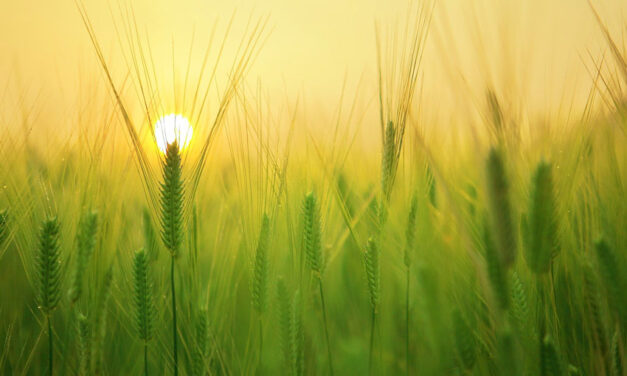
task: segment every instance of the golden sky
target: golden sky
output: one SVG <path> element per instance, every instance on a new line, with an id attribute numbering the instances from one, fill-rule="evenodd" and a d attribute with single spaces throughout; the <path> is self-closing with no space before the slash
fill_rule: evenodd
<path id="1" fill-rule="evenodd" d="M 268 17 L 268 38 L 248 76 L 248 83 L 259 84 L 270 97 L 279 99 L 300 94 L 313 104 L 334 108 L 343 83 L 347 82 L 347 92 L 353 95 L 361 78 L 360 90 L 366 101 L 376 95 L 375 21 L 385 29 L 392 28 L 402 20 L 409 3 L 405 0 L 269 0 L 263 1 L 243 0 L 183 1 L 149 0 L 119 1 L 85 0 L 84 4 L 108 61 L 120 79 L 127 68 L 121 56 L 120 42 L 114 26 L 124 24 L 120 11 L 132 4 L 138 28 L 148 35 L 157 61 L 156 74 L 171 77 L 173 63 L 179 75 L 185 71 L 191 36 L 195 33 L 195 63 L 199 59 L 214 23 L 218 22 L 218 35 L 223 32 L 234 10 L 236 14 L 227 43 L 225 61 L 230 61 L 235 47 L 242 37 L 249 18 Z M 437 100 L 438 107 L 455 106 L 459 95 L 481 98 L 487 85 L 493 85 L 535 108 L 555 107 L 557 102 L 584 96 L 590 85 L 590 76 L 584 66 L 607 50 L 586 0 L 473 1 L 469 0 L 439 0 L 436 4 L 423 64 L 423 97 Z M 33 103 L 40 101 L 67 111 L 71 110 L 81 92 L 79 88 L 103 79 L 74 0 L 1 0 L 0 8 L 4 20 L 0 24 L 0 97 L 8 104 L 7 98 L 22 95 Z M 619 0 L 597 0 L 595 5 L 611 29 L 624 37 L 627 3 Z"/>

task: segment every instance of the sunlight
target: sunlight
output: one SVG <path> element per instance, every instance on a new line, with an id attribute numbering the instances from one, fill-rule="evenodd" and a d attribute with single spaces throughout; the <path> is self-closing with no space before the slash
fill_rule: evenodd
<path id="1" fill-rule="evenodd" d="M 156 123 L 154 129 L 156 142 L 159 149 L 162 153 L 166 153 L 167 145 L 177 140 L 180 150 L 184 150 L 189 144 L 192 138 L 193 130 L 188 119 L 181 115 L 172 113 L 161 117 Z"/>

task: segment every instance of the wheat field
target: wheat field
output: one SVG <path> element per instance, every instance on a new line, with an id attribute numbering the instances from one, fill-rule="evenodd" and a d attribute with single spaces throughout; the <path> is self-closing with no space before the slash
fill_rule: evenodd
<path id="1" fill-rule="evenodd" d="M 165 40 L 166 49 L 185 51 L 178 60 L 160 58 L 159 46 L 130 2 L 110 3 L 111 14 L 103 15 L 87 2 L 74 2 L 66 19 L 79 24 L 88 62 L 65 61 L 59 69 L 73 100 L 59 111 L 63 91 L 32 96 L 39 79 L 23 84 L 17 70 L 0 70 L 0 130 L 4 136 L 0 141 L 0 374 L 18 375 L 627 375 L 625 347 L 627 340 L 627 164 L 627 49 L 624 14 L 616 26 L 601 4 L 584 2 L 578 9 L 588 19 L 592 37 L 585 41 L 573 33 L 578 59 L 565 59 L 549 72 L 549 52 L 565 44 L 551 39 L 544 47 L 517 43 L 531 38 L 531 29 L 517 29 L 508 22 L 529 16 L 488 0 L 490 12 L 471 14 L 458 1 L 421 1 L 403 3 L 404 14 L 364 21 L 374 38 L 365 40 L 372 72 L 323 77 L 335 61 L 322 55 L 302 77 L 320 84 L 312 89 L 293 80 L 303 66 L 297 51 L 279 50 L 272 41 L 289 37 L 270 14 L 236 14 L 219 24 L 196 26 L 192 38 Z M 543 36 L 564 34 L 558 10 L 547 6 Z M 294 53 L 294 67 L 285 66 L 285 80 L 269 78 L 276 61 L 288 61 Z M 352 2 L 339 3 L 339 19 L 351 18 Z M 447 14 L 472 26 L 461 31 L 446 20 Z M 36 60 L 18 67 L 28 72 L 49 62 Z M 333 93 L 316 96 L 329 82 L 340 87 Z M 355 54 L 363 41 L 357 39 L 346 55 Z M 316 51 L 316 40 L 302 40 L 303 45 Z M 503 29 L 486 26 L 492 16 Z M 532 67 L 544 73 L 531 77 Z"/>

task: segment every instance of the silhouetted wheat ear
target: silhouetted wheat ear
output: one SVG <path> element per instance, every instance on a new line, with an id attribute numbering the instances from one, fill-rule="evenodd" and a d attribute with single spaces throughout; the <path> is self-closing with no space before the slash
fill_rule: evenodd
<path id="1" fill-rule="evenodd" d="M 474 367 L 476 360 L 476 341 L 475 336 L 471 327 L 458 309 L 453 312 L 453 328 L 455 339 L 455 343 L 458 355 L 465 370 L 470 371 Z"/>
<path id="2" fill-rule="evenodd" d="M 56 218 L 51 218 L 44 221 L 41 229 L 39 241 L 39 251 L 36 262 L 37 267 L 38 287 L 38 306 L 45 315 L 49 315 L 58 305 L 60 298 L 61 266 L 59 244 L 59 225 Z"/>
<path id="3" fill-rule="evenodd" d="M 551 337 L 547 335 L 542 341 L 540 351 L 540 366 L 541 376 L 563 376 L 563 369 L 559 355 Z"/>
<path id="4" fill-rule="evenodd" d="M 307 265 L 319 276 L 322 272 L 323 265 L 322 250 L 322 235 L 320 213 L 315 193 L 311 192 L 304 196 L 302 207 L 302 216 L 303 224 L 302 243 L 304 248 Z"/>
<path id="5" fill-rule="evenodd" d="M 269 267 L 268 262 L 268 252 L 270 236 L 270 222 L 268 216 L 264 214 L 259 234 L 256 251 L 252 283 L 252 298 L 253 306 L 257 313 L 262 314 L 265 312 L 267 305 L 267 291 Z"/>
<path id="6" fill-rule="evenodd" d="M 94 249 L 96 242 L 96 236 L 98 225 L 98 215 L 94 212 L 89 212 L 84 214 L 79 223 L 77 234 L 77 254 L 75 264 L 74 274 L 70 291 L 70 299 L 72 303 L 76 302 L 82 294 L 84 282 L 84 277 L 85 271 Z"/>
<path id="7" fill-rule="evenodd" d="M 89 374 L 91 362 L 91 355 L 92 337 L 91 328 L 87 317 L 81 313 L 78 313 L 77 318 L 78 340 L 79 368 L 78 366 L 79 375 L 84 376 Z"/>
<path id="8" fill-rule="evenodd" d="M 389 121 L 385 129 L 383 141 L 383 146 L 381 168 L 381 187 L 384 198 L 385 197 L 386 201 L 389 200 L 395 172 L 396 146 L 395 141 L 396 137 L 395 127 L 393 122 Z"/>
<path id="9" fill-rule="evenodd" d="M 208 319 L 208 314 L 206 310 L 202 309 L 197 314 L 195 320 L 195 349 L 193 353 L 193 375 L 204 376 L 206 373 L 206 366 L 205 361 L 208 351 L 208 332 L 209 328 Z"/>
<path id="10" fill-rule="evenodd" d="M 489 227 L 484 224 L 484 236 L 485 258 L 488 278 L 497 303 L 500 309 L 507 310 L 509 306 L 509 293 L 507 283 L 506 271 L 501 262 L 493 241 Z"/>
<path id="11" fill-rule="evenodd" d="M 134 301 L 136 313 L 136 325 L 139 339 L 145 342 L 149 341 L 152 337 L 153 333 L 153 323 L 155 315 L 155 308 L 153 303 L 152 288 L 152 283 L 150 277 L 148 257 L 143 249 L 136 252 L 134 256 L 133 265 L 134 293 Z"/>
<path id="12" fill-rule="evenodd" d="M 406 239 L 405 248 L 404 262 L 407 267 L 411 265 L 415 243 L 416 224 L 417 206 L 417 197 L 415 193 L 412 196 L 405 234 Z"/>
<path id="13" fill-rule="evenodd" d="M 551 165 L 545 162 L 540 162 L 537 167 L 533 176 L 532 181 L 530 200 L 528 215 L 523 221 L 522 227 L 523 231 L 523 239 L 525 242 L 524 253 L 527 264 L 531 271 L 537 274 L 545 273 L 549 271 L 553 257 L 555 257 L 559 251 L 559 245 L 557 237 L 557 212 L 553 184 Z"/>
<path id="14" fill-rule="evenodd" d="M 368 241 L 364 255 L 364 263 L 368 287 L 371 305 L 374 311 L 376 311 L 378 307 L 380 294 L 380 281 L 379 250 L 377 242 L 371 237 Z"/>
<path id="15" fill-rule="evenodd" d="M 179 253 L 182 242 L 183 234 L 183 199 L 184 197 L 182 176 L 181 161 L 178 144 L 175 142 L 167 146 L 165 159 L 162 166 L 163 172 L 161 187 L 161 224 L 162 228 L 161 235 L 164 245 L 173 257 L 177 257 Z"/>
<path id="16" fill-rule="evenodd" d="M 495 149 L 491 149 L 486 164 L 487 186 L 487 197 L 491 220 L 495 245 L 499 255 L 502 265 L 506 268 L 510 267 L 515 262 L 516 256 L 516 234 L 514 229 L 511 205 L 509 195 L 509 186 L 502 154 Z"/>

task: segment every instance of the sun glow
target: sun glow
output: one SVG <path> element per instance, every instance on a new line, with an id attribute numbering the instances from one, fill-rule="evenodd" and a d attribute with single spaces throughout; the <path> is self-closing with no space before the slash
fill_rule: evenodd
<path id="1" fill-rule="evenodd" d="M 184 150 L 190 143 L 192 138 L 193 130 L 188 119 L 181 115 L 172 113 L 161 117 L 155 124 L 154 129 L 155 138 L 159 149 L 163 154 L 167 151 L 167 146 L 175 141 L 178 143 L 180 150 Z"/>

